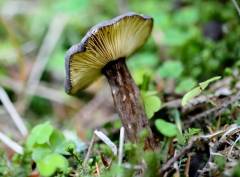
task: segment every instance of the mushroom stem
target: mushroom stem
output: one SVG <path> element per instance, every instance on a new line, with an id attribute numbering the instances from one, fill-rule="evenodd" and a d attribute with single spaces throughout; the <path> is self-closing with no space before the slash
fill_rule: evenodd
<path id="1" fill-rule="evenodd" d="M 147 136 L 144 140 L 144 149 L 155 149 L 155 141 L 144 110 L 140 95 L 140 92 L 131 75 L 126 65 L 125 58 L 121 58 L 110 62 L 102 69 L 103 73 L 107 78 L 110 85 L 115 106 L 121 119 L 123 125 L 125 129 L 127 138 L 134 143 L 138 143 L 140 140 L 139 134 L 144 130 L 147 131 Z"/>

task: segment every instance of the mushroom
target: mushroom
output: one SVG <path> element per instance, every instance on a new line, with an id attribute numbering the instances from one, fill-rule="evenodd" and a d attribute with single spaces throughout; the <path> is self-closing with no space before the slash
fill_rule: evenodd
<path id="1" fill-rule="evenodd" d="M 65 59 L 66 76 L 65 85 L 65 89 L 68 94 L 74 94 L 85 88 L 102 75 L 105 75 L 111 88 L 113 98 L 115 106 L 126 132 L 127 137 L 131 142 L 136 143 L 140 142 L 140 134 L 144 129 L 147 133 L 144 142 L 145 149 L 155 149 L 155 141 L 145 113 L 140 94 L 140 92 L 129 71 L 126 64 L 126 59 L 145 43 L 151 33 L 153 24 L 153 20 L 150 16 L 145 16 L 134 13 L 126 13 L 108 21 L 103 22 L 90 29 L 80 43 L 73 46 L 67 52 Z"/>

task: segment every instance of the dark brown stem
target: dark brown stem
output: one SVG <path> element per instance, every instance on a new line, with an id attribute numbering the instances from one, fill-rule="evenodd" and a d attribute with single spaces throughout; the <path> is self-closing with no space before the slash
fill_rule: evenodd
<path id="1" fill-rule="evenodd" d="M 146 149 L 155 149 L 155 143 L 152 132 L 147 119 L 141 99 L 139 90 L 137 86 L 131 76 L 125 62 L 125 58 L 121 58 L 110 62 L 103 68 L 102 72 L 107 78 L 110 85 L 115 106 L 118 112 L 126 132 L 127 137 L 131 142 L 136 143 L 140 142 L 139 135 L 143 130 L 147 131 L 147 136 L 144 141 L 144 145 Z"/>

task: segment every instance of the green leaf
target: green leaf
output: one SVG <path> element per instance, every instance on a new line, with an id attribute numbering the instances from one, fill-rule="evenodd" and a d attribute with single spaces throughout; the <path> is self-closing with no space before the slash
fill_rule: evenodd
<path id="1" fill-rule="evenodd" d="M 147 68 L 143 69 L 144 68 L 137 68 L 133 70 L 132 75 L 133 78 L 137 85 L 141 85 L 143 83 L 144 77 L 145 75 L 150 76 L 151 76 L 152 72 L 152 70 Z"/>
<path id="2" fill-rule="evenodd" d="M 182 100 L 182 106 L 184 106 L 192 99 L 200 94 L 202 90 L 201 91 L 200 87 L 197 87 L 193 89 L 192 90 L 185 94 Z"/>
<path id="3" fill-rule="evenodd" d="M 157 119 L 155 122 L 155 126 L 156 126 L 158 131 L 162 134 L 167 137 L 174 137 L 176 136 L 178 131 L 177 130 L 176 125 L 168 122 L 162 119 Z"/>
<path id="4" fill-rule="evenodd" d="M 45 122 L 45 123 L 35 126 L 32 130 L 27 140 L 27 144 L 26 144 L 29 149 L 33 148 L 34 145 L 39 144 L 39 145 L 44 144 L 49 142 L 49 139 L 53 131 L 53 127 L 49 122 Z"/>
<path id="5" fill-rule="evenodd" d="M 201 131 L 201 129 L 197 128 L 188 128 L 188 129 L 184 134 L 185 139 L 188 140 L 192 137 L 200 133 Z"/>
<path id="6" fill-rule="evenodd" d="M 46 156 L 41 160 L 37 162 L 37 167 L 41 175 L 47 177 L 53 175 L 57 169 L 58 169 L 63 172 L 66 172 L 68 168 L 68 162 L 66 158 L 61 155 L 53 153 Z"/>
<path id="7" fill-rule="evenodd" d="M 145 111 L 148 118 L 152 118 L 152 117 L 156 111 L 157 112 L 161 107 L 161 101 L 159 97 L 154 95 L 149 94 L 149 92 L 143 92 L 142 95 L 143 100 L 144 104 Z"/>
<path id="8" fill-rule="evenodd" d="M 234 167 L 233 171 L 233 175 L 231 176 L 235 177 L 239 177 L 240 175 L 240 160 L 237 165 Z"/>
<path id="9" fill-rule="evenodd" d="M 155 13 L 151 13 L 152 18 L 153 16 L 154 22 L 154 28 L 156 28 L 158 30 L 169 29 L 171 25 L 172 20 L 170 14 L 167 12 L 163 10 L 164 11 L 159 11 L 159 10 Z"/>
<path id="10" fill-rule="evenodd" d="M 209 79 L 206 81 L 199 83 L 200 88 L 203 90 L 207 87 L 210 83 L 220 79 L 221 77 L 222 76 L 217 76 L 215 77 L 214 77 L 210 79 Z"/>
<path id="11" fill-rule="evenodd" d="M 160 67 L 157 71 L 163 79 L 164 78 L 170 78 L 174 79 L 179 78 L 179 77 L 182 73 L 183 72 L 183 68 L 182 64 L 178 61 L 167 61 L 161 66 Z"/>
<path id="12" fill-rule="evenodd" d="M 192 34 L 189 32 L 184 31 L 179 28 L 172 28 L 174 27 L 170 28 L 164 31 L 163 42 L 164 44 L 175 47 L 176 46 L 180 46 L 186 43 L 190 38 Z"/>
<path id="13" fill-rule="evenodd" d="M 226 163 L 227 162 L 226 157 L 218 155 L 215 155 L 214 157 L 214 161 L 217 165 L 220 171 L 223 171 Z"/>
<path id="14" fill-rule="evenodd" d="M 47 144 L 43 144 L 45 145 L 38 145 L 38 147 L 35 147 L 32 153 L 32 159 L 36 162 L 40 161 L 41 160 L 47 155 L 52 153 L 51 149 L 50 148 Z"/>
<path id="15" fill-rule="evenodd" d="M 178 92 L 179 94 L 184 93 L 191 89 L 198 84 L 196 82 L 194 79 L 190 78 L 186 78 L 182 79 L 182 80 L 177 86 L 175 90 L 177 94 Z"/>
<path id="16" fill-rule="evenodd" d="M 57 153 L 64 154 L 68 154 L 68 152 L 66 150 L 67 142 L 63 134 L 63 133 L 58 130 L 55 129 L 52 134 L 49 141 L 50 141 L 50 146 L 52 150 L 53 151 Z"/>
<path id="17" fill-rule="evenodd" d="M 238 117 L 237 120 L 236 120 L 233 122 L 240 126 L 240 117 Z"/>
<path id="18" fill-rule="evenodd" d="M 89 1 L 85 0 L 70 0 L 66 1 L 62 0 L 59 0 L 58 3 L 55 3 L 54 10 L 58 11 L 57 12 L 73 14 L 76 13 L 81 13 L 85 12 L 85 9 L 88 9 L 89 5 Z"/>
<path id="19" fill-rule="evenodd" d="M 177 12 L 174 16 L 174 21 L 179 25 L 186 25 L 184 26 L 194 25 L 194 23 L 196 23 L 199 18 L 198 13 L 196 8 L 192 7 L 187 7 L 183 8 L 177 11 Z"/>
<path id="20" fill-rule="evenodd" d="M 184 106 L 192 99 L 200 94 L 203 90 L 207 88 L 207 87 L 210 83 L 220 79 L 222 77 L 218 76 L 216 77 L 214 77 L 206 81 L 199 83 L 199 85 L 200 86 L 196 87 L 184 95 L 182 101 L 182 106 Z"/>
<path id="21" fill-rule="evenodd" d="M 136 68 L 143 68 L 141 67 L 147 68 L 151 68 L 155 67 L 159 63 L 158 56 L 152 52 L 143 52 L 135 54 L 129 58 L 132 58 L 128 60 L 128 64 L 129 68 L 133 69 Z"/>

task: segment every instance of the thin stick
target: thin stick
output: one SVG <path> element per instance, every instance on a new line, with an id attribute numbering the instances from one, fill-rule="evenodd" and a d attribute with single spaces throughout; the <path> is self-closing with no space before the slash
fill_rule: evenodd
<path id="1" fill-rule="evenodd" d="M 49 29 L 45 37 L 38 54 L 36 60 L 34 64 L 27 83 L 28 87 L 33 89 L 34 92 L 36 90 L 32 88 L 34 88 L 39 84 L 40 78 L 48 61 L 50 55 L 54 49 L 64 29 L 67 20 L 66 16 L 58 15 L 56 16 L 55 16 L 52 22 L 49 27 Z"/>
<path id="2" fill-rule="evenodd" d="M 2 102 L 5 108 L 6 109 L 13 120 L 16 126 L 24 137 L 25 136 L 28 134 L 28 131 L 22 119 L 16 110 L 14 106 L 10 100 L 6 92 L 5 91 L 1 86 L 0 89 L 0 99 Z"/>
<path id="3" fill-rule="evenodd" d="M 190 164 L 191 160 L 191 154 L 188 154 L 188 156 L 186 164 L 184 171 L 184 173 L 185 177 L 189 177 Z"/>
<path id="4" fill-rule="evenodd" d="M 94 131 L 95 135 L 96 135 L 106 144 L 109 146 L 112 151 L 114 155 L 117 155 L 117 148 L 115 144 L 102 132 L 97 130 Z"/>
<path id="5" fill-rule="evenodd" d="M 189 117 L 189 119 L 185 121 L 184 122 L 185 125 L 191 125 L 192 123 L 200 120 L 211 115 L 212 117 L 216 117 L 220 115 L 230 106 L 236 102 L 240 100 L 240 92 L 239 90 L 236 94 L 230 97 L 230 100 L 227 100 L 225 101 L 220 105 L 216 107 L 209 109 L 208 110 L 193 116 Z"/>
<path id="6" fill-rule="evenodd" d="M 10 148 L 17 153 L 22 154 L 23 154 L 23 150 L 22 146 L 21 146 L 17 143 L 12 140 L 4 134 L 1 132 L 0 133 L 0 140 L 6 145 Z"/>
<path id="7" fill-rule="evenodd" d="M 224 142 L 222 141 L 226 140 L 227 136 L 230 135 L 231 135 L 235 132 L 239 132 L 240 130 L 240 126 L 239 126 L 235 124 L 234 124 L 231 126 L 230 127 L 222 136 L 219 141 L 220 142 Z"/>
<path id="8" fill-rule="evenodd" d="M 67 17 L 63 15 L 56 15 L 52 21 L 50 25 L 47 33 L 44 39 L 39 51 L 35 62 L 30 73 L 28 81 L 27 81 L 25 90 L 29 91 L 30 95 L 34 95 L 36 91 L 40 81 L 41 76 L 44 71 L 48 61 L 50 55 L 53 51 L 62 33 L 67 22 Z M 23 112 L 27 108 L 30 102 L 32 97 L 28 97 L 24 99 L 23 98 L 23 103 L 20 104 L 23 105 L 22 110 Z M 24 96 L 26 96 L 26 94 L 24 91 Z"/>
<path id="9" fill-rule="evenodd" d="M 19 79 L 23 80 L 25 77 L 26 66 L 24 60 L 25 62 L 24 54 L 21 48 L 21 46 L 18 40 L 15 32 L 14 27 L 14 26 L 9 24 L 11 23 L 5 18 L 0 16 L 0 22 L 2 22 L 3 26 L 3 28 L 4 26 L 9 37 L 10 42 L 11 42 L 15 49 L 17 56 L 18 65 L 19 69 Z"/>
<path id="10" fill-rule="evenodd" d="M 97 161 L 96 164 L 96 172 L 98 177 L 100 177 L 100 172 L 99 167 Z"/>
<path id="11" fill-rule="evenodd" d="M 235 140 L 230 149 L 228 155 L 228 159 L 230 157 L 234 146 L 235 146 L 238 141 L 240 141 L 240 134 L 236 140 Z"/>
<path id="12" fill-rule="evenodd" d="M 174 176 L 176 177 L 180 177 L 180 175 L 178 163 L 176 160 L 173 165 L 173 166 L 175 170 Z M 176 150 L 174 156 L 178 153 L 177 152 Z"/>
<path id="13" fill-rule="evenodd" d="M 28 90 L 26 90 L 25 93 L 26 94 L 29 96 L 38 96 L 57 103 L 62 104 L 69 106 L 73 108 L 79 108 L 80 105 L 81 107 L 81 102 L 80 100 L 73 97 L 70 97 L 65 94 L 64 91 L 61 91 L 53 88 L 52 86 L 44 84 L 45 83 L 40 82 L 38 86 L 34 95 L 29 95 L 33 93 Z M 0 79 L 1 86 L 3 87 L 11 90 L 18 94 L 23 90 L 24 86 L 24 85 L 22 82 L 6 77 L 1 76 Z"/>
<path id="14" fill-rule="evenodd" d="M 168 170 L 174 163 L 175 162 L 191 150 L 195 143 L 195 142 L 199 139 L 195 137 L 193 138 L 192 138 L 187 146 L 183 148 L 180 152 L 170 159 L 164 164 L 160 170 L 160 174 L 162 174 Z"/>
<path id="15" fill-rule="evenodd" d="M 232 0 L 232 1 L 238 12 L 238 13 L 240 17 L 240 8 L 237 2 L 235 1 L 237 0 Z"/>
<path id="16" fill-rule="evenodd" d="M 83 166 L 83 167 L 87 167 L 86 166 L 91 154 L 93 146 L 95 142 L 96 135 L 94 133 L 91 140 L 91 141 L 89 145 L 87 153 L 84 159 Z"/>
<path id="17" fill-rule="evenodd" d="M 124 127 L 121 127 L 120 132 L 119 146 L 118 157 L 118 165 L 121 165 L 122 163 L 123 155 L 123 151 L 124 139 L 124 135 L 125 131 L 124 133 Z"/>

